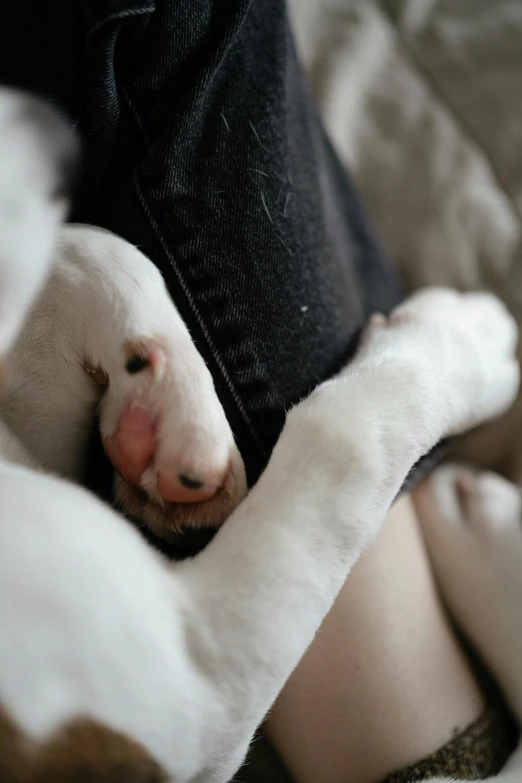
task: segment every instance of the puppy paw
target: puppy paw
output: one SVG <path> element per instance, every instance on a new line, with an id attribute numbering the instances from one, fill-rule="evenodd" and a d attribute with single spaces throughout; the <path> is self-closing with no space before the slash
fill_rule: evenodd
<path id="1" fill-rule="evenodd" d="M 516 397 L 520 376 L 516 353 L 518 330 L 514 320 L 500 300 L 488 293 L 460 293 L 449 289 L 429 288 L 418 292 L 393 311 L 387 319 L 378 314 L 372 318 L 362 338 L 358 359 L 362 363 L 378 366 L 385 362 L 395 361 L 398 367 L 416 368 L 420 385 L 418 398 L 424 395 L 427 402 L 427 413 L 431 412 L 441 434 L 453 435 L 471 428 L 506 411 Z"/>
<path id="2" fill-rule="evenodd" d="M 100 407 L 100 429 L 104 448 L 119 476 L 116 485 L 117 496 L 124 509 L 150 526 L 157 535 L 167 536 L 185 526 L 220 525 L 246 493 L 244 467 L 223 409 L 215 391 L 211 375 L 168 295 L 159 272 L 137 249 L 110 234 L 90 229 L 88 256 L 83 258 L 83 268 L 91 277 L 91 306 L 87 311 L 87 336 L 84 360 L 85 370 L 105 388 Z M 110 251 L 110 261 L 100 269 L 101 249 Z"/>
<path id="3" fill-rule="evenodd" d="M 187 342 L 182 347 L 169 345 L 168 334 L 150 339 L 145 338 L 124 343 L 125 360 L 119 373 L 111 377 L 107 394 L 102 403 L 100 421 L 103 445 L 120 478 L 116 481 L 116 497 L 126 511 L 144 522 L 158 535 L 166 538 L 186 527 L 217 526 L 223 522 L 247 491 L 243 465 L 223 410 L 215 392 L 210 374 L 193 345 Z"/>

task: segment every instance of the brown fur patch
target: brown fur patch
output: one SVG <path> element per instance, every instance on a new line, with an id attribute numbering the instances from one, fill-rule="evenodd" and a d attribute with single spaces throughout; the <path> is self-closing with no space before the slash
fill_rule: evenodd
<path id="1" fill-rule="evenodd" d="M 8 366 L 7 361 L 4 357 L 0 357 L 0 386 L 7 384 L 8 374 Z"/>
<path id="2" fill-rule="evenodd" d="M 168 777 L 143 746 L 120 733 L 87 718 L 75 720 L 55 732 L 45 743 L 37 744 L 27 739 L 4 712 L 0 710 L 0 783 L 166 783 Z"/>
<path id="3" fill-rule="evenodd" d="M 13 723 L 1 709 L 0 712 L 0 782 L 5 783 L 27 783 L 31 780 L 30 775 L 33 754 L 31 743 L 27 741 Z"/>
<path id="4" fill-rule="evenodd" d="M 149 498 L 147 494 L 141 489 L 132 485 L 119 476 L 115 477 L 115 498 L 124 511 L 136 520 L 145 523 L 154 534 L 168 542 L 176 542 L 177 538 L 185 529 L 218 528 L 230 515 L 244 495 L 244 490 L 231 492 L 224 488 L 219 489 L 213 497 L 208 500 L 197 503 L 164 503 L 162 507 Z"/>
<path id="5" fill-rule="evenodd" d="M 144 523 L 154 535 L 170 543 L 177 543 L 179 534 L 191 529 L 211 528 L 215 529 L 222 525 L 245 496 L 247 492 L 245 472 L 241 458 L 237 453 L 233 459 L 226 485 L 222 487 L 208 500 L 196 503 L 164 503 L 160 505 L 149 497 L 141 488 L 133 486 L 120 476 L 116 476 L 114 487 L 115 498 L 124 511 L 137 521 Z"/>
<path id="6" fill-rule="evenodd" d="M 85 371 L 97 385 L 103 388 L 108 387 L 108 377 L 106 372 L 100 367 L 94 365 L 90 359 L 85 359 L 83 366 Z"/>

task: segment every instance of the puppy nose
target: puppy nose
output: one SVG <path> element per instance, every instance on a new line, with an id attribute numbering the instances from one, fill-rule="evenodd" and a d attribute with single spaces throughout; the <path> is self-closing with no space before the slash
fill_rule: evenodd
<path id="1" fill-rule="evenodd" d="M 79 144 L 77 138 L 72 129 L 64 119 L 50 106 L 40 99 L 30 96 L 25 99 L 21 111 L 22 121 L 33 126 L 44 148 L 44 154 L 52 166 L 55 173 L 55 182 L 52 197 L 57 199 L 70 197 L 74 186 L 79 165 Z"/>

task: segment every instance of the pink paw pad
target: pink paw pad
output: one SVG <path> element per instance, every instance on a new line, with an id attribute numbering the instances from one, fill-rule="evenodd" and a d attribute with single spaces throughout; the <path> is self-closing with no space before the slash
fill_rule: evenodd
<path id="1" fill-rule="evenodd" d="M 179 469 L 174 465 L 163 466 L 157 463 L 158 434 L 159 424 L 157 417 L 141 404 L 131 401 L 124 408 L 120 416 L 114 433 L 102 439 L 106 453 L 118 473 L 128 482 L 147 491 L 151 497 L 173 503 L 196 503 L 208 500 L 223 486 L 227 478 L 229 470 L 213 470 L 211 466 L 198 470 L 198 475 Z M 164 351 L 160 345 L 151 340 L 126 345 L 127 360 L 124 368 L 131 375 L 152 374 L 154 382 L 160 381 L 165 373 L 166 359 Z"/>
<path id="2" fill-rule="evenodd" d="M 126 480 L 135 485 L 139 485 L 141 477 L 153 459 L 156 447 L 156 423 L 148 411 L 142 408 L 128 405 L 122 412 L 115 433 L 103 439 L 103 444 L 107 455 L 116 469 Z"/>

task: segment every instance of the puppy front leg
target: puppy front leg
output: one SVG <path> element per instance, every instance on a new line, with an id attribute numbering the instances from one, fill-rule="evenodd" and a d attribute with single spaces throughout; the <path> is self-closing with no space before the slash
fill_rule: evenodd
<path id="1" fill-rule="evenodd" d="M 181 568 L 179 574 L 190 582 L 189 591 L 195 599 L 196 613 L 189 625 L 199 664 L 220 689 L 226 710 L 214 752 L 216 780 L 225 780 L 239 762 L 252 735 L 311 641 L 357 558 L 378 532 L 384 517 L 412 465 L 441 438 L 502 411 L 512 401 L 519 379 L 514 357 L 516 331 L 507 313 L 492 297 L 464 297 L 448 292 L 433 292 L 416 298 L 395 313 L 388 324 L 374 324 L 365 336 L 358 360 L 336 380 L 325 384 L 291 412 L 264 476 L 201 557 Z M 485 322 L 495 338 L 487 344 L 478 324 Z"/>
<path id="2" fill-rule="evenodd" d="M 216 773 L 207 780 L 228 781 L 240 764 L 255 731 L 312 640 L 354 563 L 375 535 L 417 454 L 404 444 L 401 465 L 380 441 L 380 418 L 367 398 L 364 404 L 355 383 L 352 401 L 358 413 L 344 443 L 327 431 L 311 401 L 292 412 L 269 465 L 257 485 L 220 530 L 211 545 L 192 562 L 181 564 L 180 576 L 190 582 L 187 590 L 197 608 L 187 627 L 200 666 L 219 688 L 224 723 L 205 732 L 215 743 L 210 753 Z"/>

